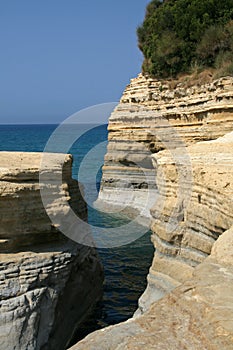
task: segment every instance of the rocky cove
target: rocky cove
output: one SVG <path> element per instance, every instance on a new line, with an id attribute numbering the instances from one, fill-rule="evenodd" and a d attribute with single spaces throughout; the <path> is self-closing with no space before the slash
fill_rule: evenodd
<path id="1" fill-rule="evenodd" d="M 133 318 L 121 324 L 109 327 L 91 334 L 76 345 L 72 349 L 169 349 L 232 349 L 233 343 L 233 255 L 232 236 L 233 214 L 232 210 L 233 174 L 233 78 L 227 77 L 202 85 L 169 87 L 169 82 L 159 81 L 140 74 L 126 89 L 119 104 L 110 117 L 108 150 L 106 155 L 100 192 L 95 206 L 107 208 L 113 206 L 152 229 L 152 239 L 155 249 L 154 257 L 148 276 L 148 283 L 145 293 L 140 297 L 138 309 Z M 94 248 L 75 244 L 59 232 L 59 226 L 51 224 L 41 201 L 38 181 L 42 154 L 1 152 L 1 227 L 0 231 L 1 265 L 1 343 L 4 349 L 65 349 L 75 329 L 101 295 L 103 276 L 102 266 Z M 50 197 L 51 208 L 56 212 L 69 212 L 69 204 L 78 215 L 85 220 L 87 207 L 81 198 L 78 184 L 71 176 L 72 160 L 71 156 L 51 155 L 50 166 L 42 169 L 48 181 L 43 185 Z M 61 203 L 57 202 L 52 190 L 54 173 L 62 174 L 63 184 L 58 190 L 61 195 Z"/>
<path id="2" fill-rule="evenodd" d="M 108 149 L 103 170 L 102 184 L 96 206 L 108 208 L 112 206 L 124 211 L 133 218 L 151 225 L 153 242 L 155 249 L 154 258 L 148 276 L 148 284 L 145 292 L 139 300 L 139 307 L 133 318 L 121 324 L 103 329 L 88 336 L 76 345 L 72 349 L 161 349 L 233 349 L 233 253 L 232 236 L 233 214 L 232 209 L 233 179 L 233 77 L 226 77 L 200 85 L 170 87 L 169 82 L 159 81 L 140 74 L 126 89 L 119 104 L 111 115 L 109 122 L 109 138 Z"/>

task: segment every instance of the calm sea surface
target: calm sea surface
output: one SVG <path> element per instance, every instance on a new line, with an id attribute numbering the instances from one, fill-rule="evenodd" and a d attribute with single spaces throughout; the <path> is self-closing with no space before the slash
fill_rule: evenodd
<path id="1" fill-rule="evenodd" d="M 150 231 L 139 239 L 129 245 L 117 248 L 105 249 L 98 249 L 104 266 L 105 273 L 104 294 L 103 299 L 89 319 L 76 334 L 75 341 L 79 340 L 90 332 L 97 329 L 123 321 L 132 316 L 137 307 L 137 300 L 144 290 L 146 286 L 146 276 L 153 257 L 153 249 L 150 239 Z M 50 136 L 56 128 L 56 125 L 0 125 L 0 151 L 11 151 L 42 152 Z M 95 201 L 100 184 L 101 176 L 101 168 L 97 173 L 95 182 L 88 182 L 94 163 L 84 159 L 88 153 L 97 145 L 103 142 L 103 156 L 105 152 L 104 148 L 107 137 L 107 125 L 94 127 L 79 138 L 68 151 L 74 156 L 73 177 L 77 178 L 78 170 L 83 161 L 87 165 L 85 187 L 85 193 L 89 201 Z M 98 226 L 107 228 L 121 225 L 127 222 L 126 218 L 119 216 L 110 216 L 97 211 L 89 207 L 89 223 Z M 68 133 L 74 133 L 76 128 L 68 128 L 64 137 L 69 137 Z M 79 129 L 85 128 L 80 124 Z M 60 151 L 58 145 L 57 151 Z"/>

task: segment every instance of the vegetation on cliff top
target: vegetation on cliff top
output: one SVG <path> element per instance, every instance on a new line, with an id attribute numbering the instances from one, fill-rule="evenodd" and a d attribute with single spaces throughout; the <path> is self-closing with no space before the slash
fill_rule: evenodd
<path id="1" fill-rule="evenodd" d="M 144 22 L 137 30 L 139 47 L 144 55 L 144 60 L 142 68 L 143 72 L 158 78 L 162 78 L 173 77 L 180 73 L 189 73 L 196 67 L 203 69 L 210 67 L 214 68 L 217 72 L 217 76 L 226 75 L 233 75 L 233 0 L 162 0 L 152 0 L 147 7 Z"/>

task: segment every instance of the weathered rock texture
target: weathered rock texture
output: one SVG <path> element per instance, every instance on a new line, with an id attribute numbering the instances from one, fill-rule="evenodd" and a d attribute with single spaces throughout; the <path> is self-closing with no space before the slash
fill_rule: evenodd
<path id="1" fill-rule="evenodd" d="M 81 196 L 78 184 L 71 176 L 72 160 L 70 155 L 48 154 L 49 162 L 41 169 L 42 154 L 36 153 L 0 152 L 0 215 L 1 219 L 0 232 L 0 305 L 1 309 L 0 318 L 0 348 L 6 350 L 40 350 L 56 349 L 64 350 L 78 324 L 83 321 L 87 313 L 101 296 L 103 275 L 102 268 L 94 248 L 74 243 L 59 232 L 59 227 L 51 222 L 45 210 L 41 199 L 39 181 L 39 171 L 43 173 L 45 181 L 40 184 L 50 197 L 50 210 L 58 214 L 65 220 L 64 213 L 68 213 L 71 207 L 81 219 L 86 220 L 86 206 Z M 58 184 L 53 181 L 55 174 L 61 176 L 62 184 L 57 188 Z M 56 191 L 60 193 L 60 201 L 55 195 Z"/>
<path id="2" fill-rule="evenodd" d="M 198 143 L 187 148 L 187 154 L 183 154 L 183 149 L 176 149 L 176 160 L 169 151 L 163 151 L 153 155 L 154 163 L 157 168 L 157 177 L 156 181 L 159 189 L 159 197 L 151 210 L 152 218 L 151 222 L 152 234 L 152 241 L 156 249 L 153 262 L 148 277 L 148 288 L 140 300 L 140 307 L 142 311 L 148 308 L 151 302 L 184 281 L 192 275 L 193 269 L 209 255 L 214 243 L 222 233 L 229 229 L 233 224 L 233 132 L 214 141 Z M 187 157 L 189 155 L 189 163 Z"/>
<path id="3" fill-rule="evenodd" d="M 190 165 L 182 151 L 176 161 L 168 151 L 163 151 L 153 156 L 157 172 L 157 181 L 159 192 L 159 197 L 152 210 L 153 241 L 156 247 L 155 257 L 149 274 L 149 286 L 150 290 L 147 294 L 146 302 L 141 301 L 141 307 L 145 313 L 118 325 L 110 327 L 92 334 L 72 348 L 72 350 L 126 350 L 149 349 L 168 350 L 183 349 L 194 350 L 201 349 L 208 350 L 233 350 L 233 216 L 232 204 L 233 198 L 233 132 L 215 141 L 204 142 L 188 147 L 188 152 L 190 159 Z M 173 290 L 159 300 L 154 301 L 149 308 L 148 293 L 151 297 L 151 302 L 159 297 L 153 294 L 153 285 L 162 290 L 160 297 L 164 291 Z M 187 165 L 192 171 L 192 182 L 187 175 Z"/>
<path id="4" fill-rule="evenodd" d="M 149 217 L 151 221 L 152 241 L 156 249 L 153 261 L 148 277 L 148 286 L 139 301 L 139 307 L 133 319 L 90 335 L 73 349 L 155 349 L 209 349 L 233 349 L 233 251 L 232 238 L 233 212 L 232 208 L 233 188 L 233 77 L 226 77 L 205 85 L 186 88 L 180 84 L 171 89 L 168 84 L 139 75 L 126 89 L 120 103 L 110 117 L 109 126 L 109 144 L 104 166 L 102 184 L 97 206 L 116 206 L 125 211 L 136 210 L 136 215 Z"/>
<path id="5" fill-rule="evenodd" d="M 137 79 L 132 79 L 130 84 L 126 89 L 119 104 L 111 116 L 109 122 L 109 138 L 108 149 L 103 170 L 103 175 L 100 194 L 96 206 L 108 208 L 114 205 L 126 211 L 136 210 L 136 215 L 150 217 L 149 212 L 157 193 L 157 187 L 155 181 L 156 174 L 151 159 L 151 154 L 167 148 L 171 149 L 179 146 L 184 142 L 186 144 L 215 139 L 233 130 L 233 77 L 222 78 L 206 85 L 186 88 L 181 84 L 171 89 L 168 84 L 140 75 Z"/>
<path id="6" fill-rule="evenodd" d="M 216 214 L 225 198 L 225 193 L 228 189 L 227 178 L 223 186 L 223 178 L 221 172 L 226 163 L 214 162 L 211 166 L 212 172 L 208 172 L 208 166 L 203 154 L 199 155 L 198 148 L 191 158 L 186 147 L 201 141 L 207 141 L 214 140 L 233 130 L 233 77 L 225 77 L 204 85 L 188 87 L 181 83 L 172 88 L 165 82 L 158 81 L 140 74 L 137 79 L 132 79 L 130 84 L 126 89 L 119 104 L 111 116 L 109 122 L 109 138 L 108 149 L 106 154 L 100 193 L 96 205 L 111 210 L 111 206 L 115 206 L 129 214 L 133 208 L 135 216 L 140 222 L 145 215 L 149 219 L 146 224 L 152 220 L 153 242 L 157 249 L 154 261 L 148 277 L 148 286 L 145 294 L 140 300 L 140 309 L 145 310 L 152 301 L 161 297 L 166 292 L 171 290 L 192 273 L 192 269 L 209 254 L 213 243 L 224 230 L 228 228 L 231 221 L 231 209 L 226 207 L 223 214 Z M 222 187 L 221 198 L 213 195 L 208 182 L 215 170 L 215 165 Z M 203 167 L 202 174 L 196 178 L 192 171 L 192 162 L 200 162 L 199 167 Z M 210 157 L 211 152 L 215 152 L 214 146 L 209 146 L 207 152 Z M 176 178 L 177 166 L 181 169 L 178 181 Z M 184 215 L 187 222 L 187 227 L 181 226 Z M 164 159 L 164 164 L 160 166 L 158 176 L 156 161 L 159 165 Z M 163 155 L 163 150 L 169 150 L 170 157 Z M 178 219 L 179 224 L 177 230 L 172 229 Z M 188 208 L 184 210 L 184 204 L 190 199 Z M 212 222 L 208 219 L 212 215 L 217 215 Z M 165 222 L 170 228 L 164 228 Z M 219 155 L 220 161 L 223 155 Z M 200 158 L 205 159 L 202 163 Z M 192 188 L 194 192 L 190 194 Z"/>

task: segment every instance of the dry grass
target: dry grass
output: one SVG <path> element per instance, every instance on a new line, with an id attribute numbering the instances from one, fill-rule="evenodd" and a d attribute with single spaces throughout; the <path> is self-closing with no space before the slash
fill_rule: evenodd
<path id="1" fill-rule="evenodd" d="M 190 74 L 182 74 L 177 77 L 177 78 L 170 80 L 166 81 L 166 82 L 169 86 L 170 89 L 174 89 L 178 86 L 183 86 L 181 87 L 187 88 L 195 85 L 198 86 L 204 85 L 212 82 L 214 78 L 214 69 L 206 69 L 202 71 L 200 71 L 196 70 Z"/>

